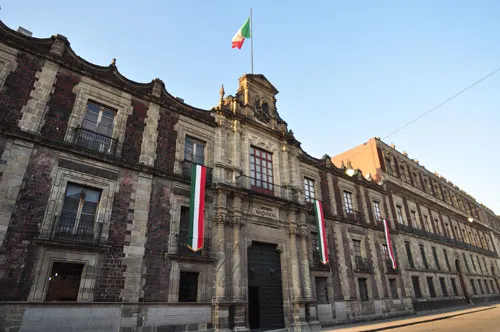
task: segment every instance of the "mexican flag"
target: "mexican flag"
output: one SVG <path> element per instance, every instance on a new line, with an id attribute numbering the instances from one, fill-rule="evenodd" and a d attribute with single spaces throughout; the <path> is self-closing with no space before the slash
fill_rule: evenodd
<path id="1" fill-rule="evenodd" d="M 188 247 L 195 252 L 203 248 L 204 230 L 204 206 L 206 171 L 206 167 L 198 164 L 192 164 L 191 183 L 190 210 L 189 226 Z"/>
<path id="2" fill-rule="evenodd" d="M 324 216 L 323 211 L 322 202 L 316 199 L 314 204 L 315 208 L 316 220 L 318 235 L 318 243 L 320 255 L 320 261 L 324 264 L 328 264 L 328 248 L 325 227 Z"/>
<path id="3" fill-rule="evenodd" d="M 251 38 L 250 20 L 250 16 L 236 33 L 233 37 L 232 40 L 232 48 L 238 47 L 236 48 L 241 49 L 242 46 L 245 39 L 246 38 Z"/>
<path id="4" fill-rule="evenodd" d="M 385 218 L 383 221 L 384 230 L 388 252 L 389 256 L 391 260 L 393 269 L 395 269 L 397 268 L 397 264 L 395 256 L 393 251 L 392 246 L 389 229 L 390 229 L 389 224 L 389 223 Z"/>

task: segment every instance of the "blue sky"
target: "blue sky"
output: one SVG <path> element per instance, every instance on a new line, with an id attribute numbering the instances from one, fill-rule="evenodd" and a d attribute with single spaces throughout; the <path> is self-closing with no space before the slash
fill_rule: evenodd
<path id="1" fill-rule="evenodd" d="M 9 0 L 1 3 L 0 18 L 13 29 L 22 26 L 32 31 L 35 37 L 46 37 L 57 33 L 67 36 L 77 54 L 96 64 L 107 65 L 116 57 L 119 71 L 131 79 L 147 83 L 157 76 L 164 81 L 169 92 L 196 107 L 208 109 L 217 103 L 219 86 L 223 83 L 228 94 L 235 94 L 239 77 L 250 71 L 250 44 L 246 43 L 240 51 L 231 48 L 231 38 L 253 8 L 254 72 L 263 74 L 278 88 L 278 111 L 301 142 L 304 149 L 313 156 L 334 155 L 364 142 L 374 136 L 383 137 L 500 66 L 500 1 L 427 1 L 316 1 L 308 4 L 304 1 L 93 1 L 59 1 Z M 500 74 L 496 74 L 441 108 L 385 140 L 418 160 L 430 170 L 438 172 L 500 214 L 500 196 L 496 194 L 500 184 L 500 156 L 497 144 L 500 140 Z"/>

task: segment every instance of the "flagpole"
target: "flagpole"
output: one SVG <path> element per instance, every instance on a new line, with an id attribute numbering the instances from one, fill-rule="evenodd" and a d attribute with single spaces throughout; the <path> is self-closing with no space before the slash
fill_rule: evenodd
<path id="1" fill-rule="evenodd" d="M 253 67 L 253 38 L 254 38 L 253 34 L 253 30 L 252 13 L 252 8 L 250 8 L 250 24 L 251 48 L 251 74 L 255 73 L 254 72 Z"/>

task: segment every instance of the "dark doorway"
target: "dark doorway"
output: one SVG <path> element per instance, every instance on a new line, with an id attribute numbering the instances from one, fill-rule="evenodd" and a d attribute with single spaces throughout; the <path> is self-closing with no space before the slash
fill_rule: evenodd
<path id="1" fill-rule="evenodd" d="M 469 296 L 466 290 L 465 283 L 462 271 L 461 270 L 459 261 L 458 258 L 455 262 L 455 265 L 456 269 L 459 279 L 463 296 L 469 301 Z"/>
<path id="2" fill-rule="evenodd" d="M 85 264 L 79 264 L 58 262 L 54 262 L 53 264 L 51 273 L 48 279 L 48 288 L 45 301 L 77 301 L 82 273 Z"/>
<path id="3" fill-rule="evenodd" d="M 248 250 L 248 279 L 249 323 L 250 329 L 270 330 L 284 328 L 281 269 L 280 254 L 276 249 L 276 245 L 253 242 L 251 247 Z"/>

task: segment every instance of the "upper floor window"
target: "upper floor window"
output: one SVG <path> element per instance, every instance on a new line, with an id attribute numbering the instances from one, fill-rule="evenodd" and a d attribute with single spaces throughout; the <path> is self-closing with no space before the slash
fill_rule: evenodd
<path id="1" fill-rule="evenodd" d="M 188 136 L 187 135 L 185 139 L 184 158 L 185 160 L 196 164 L 204 165 L 205 159 L 205 149 L 206 143 Z"/>
<path id="2" fill-rule="evenodd" d="M 345 212 L 349 214 L 351 214 L 354 212 L 352 198 L 352 193 L 348 192 L 349 191 L 344 191 L 343 194 L 344 198 L 344 202 Z"/>
<path id="3" fill-rule="evenodd" d="M 64 201 L 60 217 L 55 226 L 54 231 L 55 238 L 66 240 L 93 240 L 97 234 L 95 224 L 101 194 L 101 190 L 70 183 L 68 183 L 65 194 Z"/>
<path id="4" fill-rule="evenodd" d="M 403 224 L 404 224 L 404 221 L 402 211 L 402 207 L 398 205 L 399 206 L 396 206 L 397 217 L 398 223 Z"/>
<path id="5" fill-rule="evenodd" d="M 353 248 L 353 252 L 355 257 L 359 257 L 360 258 L 362 257 L 361 252 L 361 241 L 359 240 L 352 240 Z"/>
<path id="6" fill-rule="evenodd" d="M 386 169 L 388 174 L 392 175 L 393 172 L 392 169 L 391 159 L 388 157 L 385 158 Z"/>
<path id="7" fill-rule="evenodd" d="M 251 183 L 254 188 L 261 188 L 267 191 L 273 191 L 273 172 L 272 157 L 272 153 L 266 151 L 255 147 L 251 147 L 250 158 L 250 171 Z"/>
<path id="8" fill-rule="evenodd" d="M 405 182 L 407 181 L 405 170 L 405 168 L 402 164 L 400 167 L 400 172 L 401 180 Z"/>
<path id="9" fill-rule="evenodd" d="M 428 231 L 431 231 L 431 228 L 429 224 L 429 220 L 427 215 L 423 215 L 424 220 L 424 224 L 423 228 Z"/>
<path id="10" fill-rule="evenodd" d="M 416 212 L 412 210 L 411 212 L 410 210 L 411 222 L 413 227 L 417 228 L 417 221 Z"/>
<path id="11" fill-rule="evenodd" d="M 85 115 L 82 123 L 81 128 L 77 128 L 75 139 L 76 144 L 90 150 L 96 151 L 108 154 L 114 153 L 116 139 L 115 141 L 112 137 L 113 133 L 114 120 L 116 115 L 115 111 L 111 109 L 93 102 L 89 101 L 87 107 Z"/>
<path id="12" fill-rule="evenodd" d="M 314 184 L 314 180 L 308 178 L 304 178 L 305 199 L 306 201 L 307 202 L 314 202 L 315 197 Z"/>
<path id="13" fill-rule="evenodd" d="M 373 207 L 375 219 L 376 223 L 377 222 L 381 220 L 381 216 L 380 203 L 377 201 L 373 201 Z"/>

